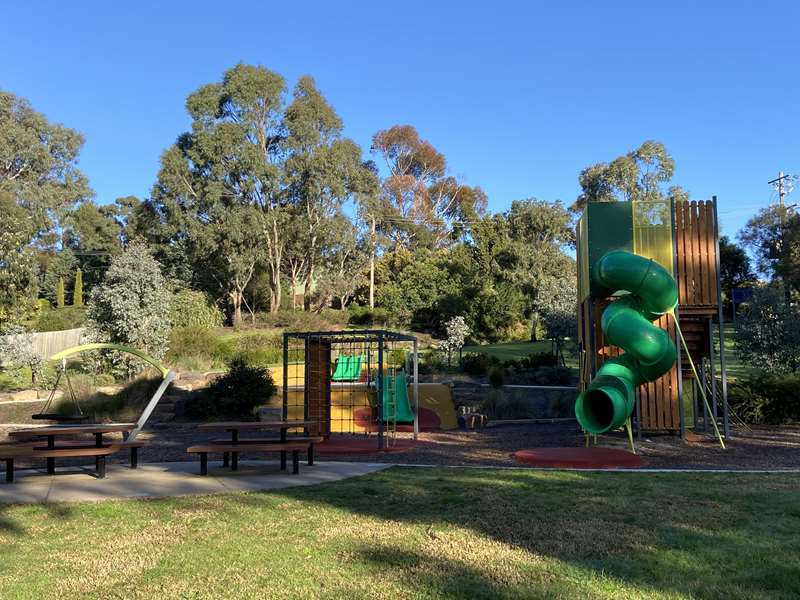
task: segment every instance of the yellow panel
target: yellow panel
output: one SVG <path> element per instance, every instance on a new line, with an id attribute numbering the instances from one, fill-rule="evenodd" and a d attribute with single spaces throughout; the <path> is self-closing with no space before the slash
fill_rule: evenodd
<path id="1" fill-rule="evenodd" d="M 673 228 L 670 201 L 660 201 L 656 202 L 632 202 L 634 231 L 633 240 L 634 253 L 648 258 L 652 258 L 666 269 L 674 276 L 673 269 L 674 265 Z"/>

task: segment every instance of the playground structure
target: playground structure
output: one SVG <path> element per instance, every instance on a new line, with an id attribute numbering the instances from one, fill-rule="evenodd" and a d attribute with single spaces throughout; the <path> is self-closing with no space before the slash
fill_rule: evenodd
<path id="1" fill-rule="evenodd" d="M 683 382 L 691 381 L 692 427 L 705 431 L 722 429 L 726 437 L 730 435 L 719 275 L 717 206 L 715 197 L 709 201 L 614 202 L 588 204 L 578 223 L 578 314 L 581 392 L 576 403 L 576 415 L 584 430 L 595 435 L 632 422 L 639 436 L 644 431 L 667 432 L 684 436 L 687 425 Z M 716 314 L 719 326 L 712 323 Z"/>
<path id="2" fill-rule="evenodd" d="M 415 440 L 420 430 L 420 417 L 433 413 L 435 420 L 455 423 L 455 413 L 439 418 L 435 407 L 437 401 L 436 384 L 430 390 L 419 384 L 418 371 L 417 338 L 409 335 L 383 330 L 346 330 L 340 331 L 285 333 L 283 351 L 282 418 L 287 419 L 310 419 L 316 423 L 309 433 L 327 438 L 338 433 L 377 435 L 377 448 L 382 449 L 395 439 L 397 431 L 411 429 Z M 424 408 L 420 410 L 420 394 L 424 405 L 433 406 L 434 410 Z"/>
<path id="3" fill-rule="evenodd" d="M 67 358 L 86 352 L 95 351 L 113 351 L 133 355 L 152 366 L 160 373 L 162 380 L 158 387 L 144 407 L 134 427 L 126 435 L 126 441 L 133 442 L 142 429 L 170 384 L 176 377 L 175 371 L 167 368 L 154 358 L 134 348 L 108 343 L 88 343 L 64 349 L 52 356 L 47 360 L 59 363 L 59 371 L 54 385 L 42 410 L 31 417 L 38 420 L 49 420 L 61 422 L 79 422 L 86 419 L 74 394 L 67 369 Z M 63 376 L 69 398 L 75 412 L 71 414 L 56 412 L 48 412 L 55 399 L 55 393 Z"/>

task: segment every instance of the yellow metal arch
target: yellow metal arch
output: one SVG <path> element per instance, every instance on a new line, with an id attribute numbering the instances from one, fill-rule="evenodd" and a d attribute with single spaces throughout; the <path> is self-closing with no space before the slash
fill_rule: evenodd
<path id="1" fill-rule="evenodd" d="M 60 360 L 72 355 L 92 350 L 116 350 L 134 355 L 148 363 L 158 370 L 163 378 L 167 376 L 169 370 L 156 359 L 134 348 L 111 343 L 88 343 L 65 349 L 55 354 L 48 359 L 52 361 Z"/>

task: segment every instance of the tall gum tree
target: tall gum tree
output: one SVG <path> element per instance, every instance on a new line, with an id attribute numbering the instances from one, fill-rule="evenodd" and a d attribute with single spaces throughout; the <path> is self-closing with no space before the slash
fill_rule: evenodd
<path id="1" fill-rule="evenodd" d="M 469 187 L 455 177 L 447 175 L 447 160 L 429 141 L 421 139 L 416 129 L 410 125 L 396 125 L 374 134 L 371 151 L 383 159 L 388 172 L 382 183 L 382 212 L 381 225 L 391 238 L 395 246 L 409 247 L 414 246 L 434 248 L 449 245 L 465 232 L 469 222 L 485 212 L 487 201 L 486 194 L 478 187 Z"/>
<path id="2" fill-rule="evenodd" d="M 286 109 L 284 120 L 286 156 L 285 173 L 288 194 L 301 217 L 306 229 L 304 237 L 306 248 L 304 267 L 306 296 L 313 287 L 322 248 L 328 242 L 324 238 L 326 231 L 333 231 L 325 224 L 336 216 L 345 202 L 354 198 L 370 175 L 363 163 L 361 150 L 355 142 L 342 136 L 343 123 L 334 109 L 320 93 L 312 77 L 303 75 L 293 90 L 293 100 Z"/>
<path id="3" fill-rule="evenodd" d="M 282 106 L 286 87 L 283 77 L 263 67 L 239 64 L 224 73 L 223 81 L 203 86 L 188 97 L 186 106 L 192 121 L 191 131 L 181 135 L 176 143 L 163 154 L 158 179 L 152 191 L 152 201 L 161 205 L 157 211 L 167 216 L 176 227 L 175 234 L 180 238 L 182 229 L 187 237 L 182 241 L 204 267 L 230 302 L 234 322 L 240 322 L 244 290 L 253 274 L 257 261 L 264 260 L 270 273 L 270 310 L 278 311 L 281 295 L 281 272 L 285 240 L 283 229 L 287 199 L 281 187 L 284 136 L 281 129 Z"/>
<path id="4" fill-rule="evenodd" d="M 17 321 L 28 317 L 35 306 L 37 291 L 37 271 L 34 246 L 43 242 L 49 232 L 60 230 L 63 219 L 79 201 L 91 197 L 93 193 L 84 174 L 77 168 L 78 156 L 84 140 L 80 133 L 59 124 L 52 123 L 42 114 L 34 110 L 27 101 L 11 93 L 0 90 L 0 222 L 0 321 Z"/>

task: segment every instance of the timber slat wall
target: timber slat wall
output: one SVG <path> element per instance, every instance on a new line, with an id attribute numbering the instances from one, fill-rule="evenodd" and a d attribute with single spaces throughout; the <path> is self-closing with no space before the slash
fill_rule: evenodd
<path id="1" fill-rule="evenodd" d="M 696 314 L 715 314 L 717 306 L 716 230 L 713 202 L 709 201 L 675 202 L 675 227 L 677 266 L 677 280 L 679 291 L 679 307 L 681 312 Z"/>
<path id="2" fill-rule="evenodd" d="M 330 436 L 330 407 L 328 401 L 330 397 L 329 389 L 331 372 L 330 356 L 331 352 L 330 345 L 326 343 L 308 340 L 306 350 L 307 354 L 306 359 L 305 385 L 307 397 L 307 411 L 305 418 L 315 421 L 313 427 L 309 428 L 309 434 L 317 436 Z"/>

